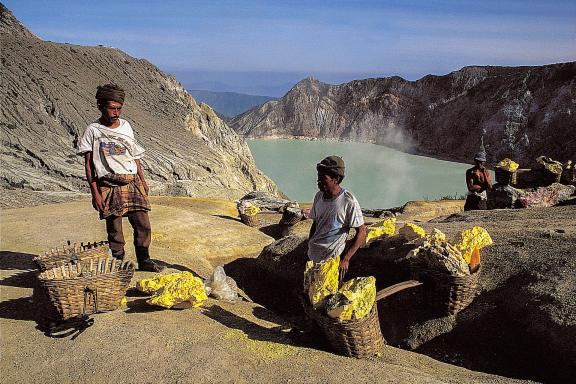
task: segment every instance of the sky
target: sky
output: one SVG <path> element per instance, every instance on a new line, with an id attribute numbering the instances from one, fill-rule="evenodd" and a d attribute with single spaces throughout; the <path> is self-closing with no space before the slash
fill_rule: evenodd
<path id="1" fill-rule="evenodd" d="M 401 76 L 409 80 L 416 80 L 428 74 L 443 75 L 469 65 L 539 65 L 576 60 L 576 0 L 535 1 L 523 0 L 443 1 L 439 0 L 369 1 L 271 1 L 235 1 L 117 0 L 113 1 L 23 0 L 0 0 L 30 30 L 44 40 L 84 45 L 104 45 L 118 48 L 137 58 L 144 58 L 176 77 L 186 88 L 236 92 L 280 97 L 300 80 L 309 76 L 333 84 L 371 77 Z"/>

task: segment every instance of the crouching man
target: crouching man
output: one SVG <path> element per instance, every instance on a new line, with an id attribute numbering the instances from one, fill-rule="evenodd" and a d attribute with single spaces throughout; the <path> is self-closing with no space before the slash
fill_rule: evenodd
<path id="1" fill-rule="evenodd" d="M 127 217 L 134 231 L 134 244 L 139 270 L 155 272 L 160 272 L 163 268 L 150 260 L 149 251 L 151 240 L 151 229 L 148 213 L 150 206 L 148 195 L 148 186 L 144 178 L 140 162 L 145 150 L 136 142 L 132 128 L 126 120 L 119 118 L 124 101 L 125 92 L 113 83 L 97 87 L 96 99 L 98 108 L 101 114 L 100 118 L 88 126 L 78 144 L 78 154 L 83 154 L 85 158 L 85 169 L 92 196 L 92 206 L 100 213 L 100 219 L 105 219 L 109 245 L 113 256 L 123 260 L 125 243 L 122 227 L 122 218 Z"/>
<path id="2" fill-rule="evenodd" d="M 317 184 L 320 191 L 316 193 L 310 213 L 310 218 L 314 220 L 310 232 L 308 247 L 308 257 L 316 264 L 331 257 L 340 256 L 340 275 L 343 276 L 347 272 L 350 261 L 360 246 L 364 244 L 366 236 L 366 230 L 360 206 L 357 200 L 351 193 L 339 186 L 344 177 L 345 165 L 343 159 L 337 156 L 329 156 L 316 165 L 318 175 Z M 356 228 L 356 233 L 349 247 L 346 249 L 346 241 L 350 228 Z"/>

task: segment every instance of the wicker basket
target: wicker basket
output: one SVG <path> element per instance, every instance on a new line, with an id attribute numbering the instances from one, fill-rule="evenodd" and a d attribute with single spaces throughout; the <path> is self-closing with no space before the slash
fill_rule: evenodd
<path id="1" fill-rule="evenodd" d="M 517 183 L 517 179 L 516 172 L 510 172 L 501 168 L 496 167 L 495 170 L 495 178 L 497 183 L 501 183 L 514 185 Z"/>
<path id="2" fill-rule="evenodd" d="M 72 262 L 73 263 L 82 260 L 96 259 L 109 257 L 111 255 L 109 246 L 107 242 L 102 241 L 98 243 L 89 243 L 85 245 L 82 243 L 79 247 L 77 244 L 71 245 L 66 245 L 61 248 L 52 249 L 34 258 L 35 263 L 39 266 L 40 271 L 44 271 L 50 269 L 62 266 Z"/>
<path id="3" fill-rule="evenodd" d="M 469 305 L 474 299 L 476 295 L 480 273 L 480 269 L 468 276 L 461 277 L 449 275 L 449 274 L 426 268 L 416 268 L 414 277 L 424 283 L 424 298 L 427 304 L 436 312 L 443 315 L 454 315 Z"/>
<path id="4" fill-rule="evenodd" d="M 49 297 L 63 321 L 64 320 L 80 315 L 113 310 L 118 308 L 134 273 L 134 265 L 129 261 L 120 261 L 114 258 L 91 259 L 59 266 L 42 272 L 39 276 L 40 282 L 45 288 Z"/>
<path id="5" fill-rule="evenodd" d="M 249 216 L 249 215 L 244 214 L 240 214 L 240 218 L 242 222 L 243 223 L 251 227 L 256 227 L 260 224 L 259 223 L 258 215 Z"/>
<path id="6" fill-rule="evenodd" d="M 306 297 L 302 297 L 302 303 L 306 314 L 315 322 L 326 337 L 333 349 L 338 353 L 349 357 L 364 358 L 374 357 L 380 353 L 386 343 L 381 333 L 377 308 L 377 304 L 374 304 L 369 314 L 361 319 L 355 320 L 341 321 L 330 317 L 312 308 Z"/>

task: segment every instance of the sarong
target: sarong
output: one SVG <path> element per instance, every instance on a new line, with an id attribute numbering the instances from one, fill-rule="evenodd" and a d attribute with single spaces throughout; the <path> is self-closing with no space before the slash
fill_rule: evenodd
<path id="1" fill-rule="evenodd" d="M 464 211 L 475 210 L 486 210 L 487 208 L 487 200 L 483 199 L 479 196 L 475 194 L 469 194 L 466 199 L 464 207 Z"/>
<path id="2" fill-rule="evenodd" d="M 138 175 L 126 179 L 130 181 L 127 184 L 114 186 L 108 181 L 99 178 L 98 183 L 104 203 L 104 209 L 100 214 L 100 219 L 104 219 L 110 216 L 123 216 L 129 212 L 136 211 L 148 211 L 151 209 L 147 193 Z"/>

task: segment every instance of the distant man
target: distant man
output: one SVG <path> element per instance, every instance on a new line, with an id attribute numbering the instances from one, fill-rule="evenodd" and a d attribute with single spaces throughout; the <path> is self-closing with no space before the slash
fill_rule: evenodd
<path id="1" fill-rule="evenodd" d="M 317 183 L 319 190 L 315 196 L 310 213 L 313 222 L 310 232 L 308 247 L 308 257 L 316 264 L 331 257 L 340 256 L 340 272 L 342 276 L 347 272 L 350 261 L 358 249 L 365 242 L 366 231 L 360 205 L 354 196 L 339 185 L 344 178 L 345 168 L 344 160 L 337 156 L 329 156 L 316 165 L 318 176 Z M 350 228 L 356 228 L 356 233 L 350 245 L 346 250 L 346 241 Z"/>
<path id="2" fill-rule="evenodd" d="M 145 150 L 136 142 L 130 123 L 119 117 L 124 102 L 125 92 L 115 84 L 108 84 L 97 88 L 96 96 L 97 106 L 101 114 L 100 118 L 88 126 L 78 144 L 78 154 L 84 154 L 86 175 L 92 195 L 92 205 L 100 213 L 100 219 L 105 219 L 109 245 L 113 256 L 122 260 L 125 254 L 124 247 L 125 243 L 122 227 L 122 218 L 127 217 L 134 231 L 134 244 L 139 270 L 155 272 L 160 272 L 163 268 L 150 260 L 149 251 L 151 240 L 151 228 L 148 215 L 150 208 L 148 196 L 148 186 L 145 180 L 140 162 Z"/>
<path id="3" fill-rule="evenodd" d="M 472 210 L 483 210 L 487 209 L 487 191 L 491 191 L 491 177 L 489 171 L 485 168 L 486 156 L 486 152 L 481 151 L 476 154 L 474 160 L 476 165 L 466 171 L 466 181 L 468 192 L 464 208 L 465 211 Z"/>

